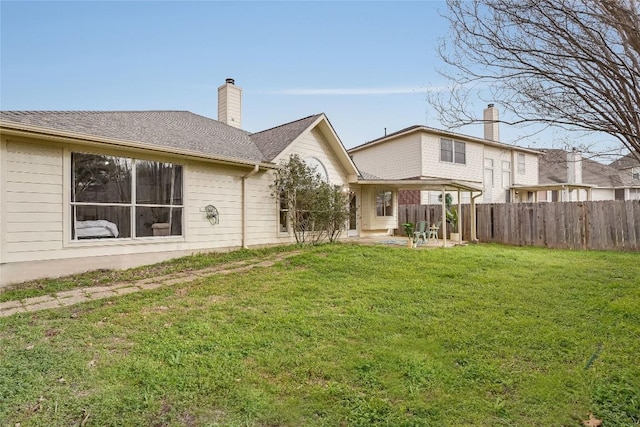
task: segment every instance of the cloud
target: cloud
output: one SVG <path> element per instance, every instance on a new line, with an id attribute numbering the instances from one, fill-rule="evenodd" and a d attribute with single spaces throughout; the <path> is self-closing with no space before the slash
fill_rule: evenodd
<path id="1" fill-rule="evenodd" d="M 415 93 L 422 93 L 437 92 L 447 89 L 443 86 L 422 86 L 418 87 L 397 87 L 375 88 L 307 88 L 287 89 L 272 91 L 268 91 L 263 93 L 274 95 L 309 96 L 339 96 L 352 95 L 359 96 L 382 95 L 408 94 Z"/>

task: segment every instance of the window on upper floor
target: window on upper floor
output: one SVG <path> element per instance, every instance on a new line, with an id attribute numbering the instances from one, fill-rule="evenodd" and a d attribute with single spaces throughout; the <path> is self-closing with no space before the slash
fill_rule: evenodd
<path id="1" fill-rule="evenodd" d="M 518 153 L 517 162 L 518 174 L 525 174 L 526 170 L 525 167 L 526 161 L 525 163 L 526 158 L 524 153 Z"/>
<path id="2" fill-rule="evenodd" d="M 393 216 L 393 195 L 392 191 L 379 191 L 376 196 L 376 215 L 380 217 L 387 216 Z"/>
<path id="3" fill-rule="evenodd" d="M 640 180 L 640 167 L 633 167 L 631 170 L 632 179 L 636 180 Z"/>
<path id="4" fill-rule="evenodd" d="M 511 166 L 509 161 L 502 161 L 502 187 L 505 188 L 509 188 L 511 185 Z"/>
<path id="5" fill-rule="evenodd" d="M 71 192 L 71 238 L 75 240 L 110 238 L 130 238 L 160 236 L 182 236 L 183 211 L 182 166 L 175 164 L 96 154 L 80 153 L 73 152 L 71 156 L 72 167 Z"/>
<path id="6" fill-rule="evenodd" d="M 441 138 L 441 153 L 440 160 L 444 162 L 448 162 L 462 164 L 466 164 L 466 143 L 459 141 L 454 141 L 450 139 L 445 138 Z"/>

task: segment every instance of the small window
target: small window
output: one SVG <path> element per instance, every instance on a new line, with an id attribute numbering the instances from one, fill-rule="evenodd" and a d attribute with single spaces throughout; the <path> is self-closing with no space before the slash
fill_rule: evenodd
<path id="1" fill-rule="evenodd" d="M 640 167 L 633 167 L 631 171 L 632 179 L 635 180 L 640 180 Z"/>
<path id="2" fill-rule="evenodd" d="M 502 161 L 502 188 L 506 188 L 510 187 L 511 183 L 510 162 L 508 161 Z"/>
<path id="3" fill-rule="evenodd" d="M 466 164 L 466 144 L 463 142 L 455 141 L 454 146 L 454 153 L 455 163 L 462 164 Z"/>
<path id="4" fill-rule="evenodd" d="M 382 191 L 377 193 L 376 200 L 376 204 L 377 216 L 381 217 L 388 216 L 393 216 L 393 193 L 390 191 Z"/>
<path id="5" fill-rule="evenodd" d="M 453 162 L 453 141 L 449 139 L 443 139 L 445 138 L 441 139 L 441 161 L 446 162 Z"/>
<path id="6" fill-rule="evenodd" d="M 525 174 L 525 154 L 521 153 L 518 153 L 518 173 L 521 174 Z"/>

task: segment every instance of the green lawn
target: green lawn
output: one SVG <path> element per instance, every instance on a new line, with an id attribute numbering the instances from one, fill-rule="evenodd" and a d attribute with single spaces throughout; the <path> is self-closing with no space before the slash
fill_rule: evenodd
<path id="1" fill-rule="evenodd" d="M 346 245 L 327 245 L 308 249 L 270 268 L 258 268 L 242 274 L 219 275 L 189 283 L 71 307 L 0 319 L 0 425 L 43 426 L 179 425 L 266 426 L 580 426 L 590 412 L 607 427 L 640 425 L 640 254 L 565 251 L 483 245 L 432 250 Z M 206 257 L 199 257 L 197 265 L 206 266 Z M 190 265 L 184 259 L 175 265 Z"/>

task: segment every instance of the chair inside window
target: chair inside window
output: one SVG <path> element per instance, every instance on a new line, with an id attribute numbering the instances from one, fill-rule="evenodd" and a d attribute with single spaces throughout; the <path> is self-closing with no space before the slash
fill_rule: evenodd
<path id="1" fill-rule="evenodd" d="M 437 221 L 439 222 L 432 224 L 429 228 L 427 235 L 427 243 L 432 238 L 434 238 L 437 243 L 438 241 L 438 232 L 440 227 L 441 221 Z"/>
<path id="2" fill-rule="evenodd" d="M 427 223 L 426 221 L 421 221 L 416 224 L 416 227 L 414 233 L 414 241 L 417 243 L 419 239 L 423 239 L 421 240 L 426 244 L 428 240 L 426 231 Z"/>

